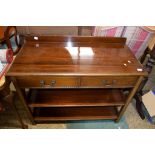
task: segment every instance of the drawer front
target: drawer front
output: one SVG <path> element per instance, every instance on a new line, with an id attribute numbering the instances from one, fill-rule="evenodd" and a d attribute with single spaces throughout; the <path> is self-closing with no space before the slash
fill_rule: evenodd
<path id="1" fill-rule="evenodd" d="M 36 88 L 34 87 L 39 88 L 61 88 L 78 87 L 78 78 L 74 77 L 69 77 L 71 76 L 67 77 L 51 76 L 26 76 L 24 77 L 16 77 L 19 87 L 28 88 Z"/>
<path id="2" fill-rule="evenodd" d="M 104 88 L 118 88 L 133 87 L 138 79 L 138 77 L 130 77 L 114 76 L 106 76 L 104 77 L 81 77 L 81 87 L 86 87 L 90 88 L 88 87 Z"/>

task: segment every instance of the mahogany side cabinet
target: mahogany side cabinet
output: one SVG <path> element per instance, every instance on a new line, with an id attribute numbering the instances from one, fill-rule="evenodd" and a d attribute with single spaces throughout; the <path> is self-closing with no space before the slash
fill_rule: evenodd
<path id="1" fill-rule="evenodd" d="M 11 79 L 15 87 L 20 100 L 24 106 L 29 118 L 33 124 L 54 121 L 81 120 L 88 120 L 111 119 L 118 122 L 135 94 L 141 82 L 147 73 L 131 51 L 125 44 L 126 38 L 101 37 L 69 36 L 25 36 L 25 43 L 16 57 L 6 76 L 6 77 Z M 123 93 L 127 90 L 128 93 Z"/>

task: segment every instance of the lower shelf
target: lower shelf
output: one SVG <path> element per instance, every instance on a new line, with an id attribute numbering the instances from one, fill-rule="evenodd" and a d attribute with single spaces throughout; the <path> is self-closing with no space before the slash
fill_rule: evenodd
<path id="1" fill-rule="evenodd" d="M 36 121 L 58 121 L 75 120 L 91 120 L 108 119 L 116 119 L 117 117 L 117 111 L 116 107 L 59 107 L 55 108 L 55 107 L 53 108 L 35 108 L 33 114 L 35 122 Z"/>
<path id="2" fill-rule="evenodd" d="M 124 105 L 125 101 L 125 99 L 124 94 L 123 94 L 121 89 L 65 89 L 45 90 L 37 90 L 33 89 L 35 90 L 31 90 L 29 94 L 29 107 L 33 108 L 36 107 L 72 107 L 91 106 L 89 107 L 96 106 L 119 106 Z"/>

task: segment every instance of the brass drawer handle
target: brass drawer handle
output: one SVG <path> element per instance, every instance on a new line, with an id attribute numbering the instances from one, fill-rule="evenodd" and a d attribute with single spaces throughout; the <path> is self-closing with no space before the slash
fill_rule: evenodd
<path id="1" fill-rule="evenodd" d="M 56 80 L 52 80 L 51 83 L 52 88 L 54 85 L 55 87 L 56 81 Z"/>
<path id="2" fill-rule="evenodd" d="M 106 85 L 107 81 L 108 80 L 102 80 L 102 84 L 105 85 Z"/>
<path id="3" fill-rule="evenodd" d="M 54 87 L 56 83 L 56 80 L 52 80 L 50 85 L 46 85 L 44 80 L 40 80 L 40 86 L 43 87 Z"/>
<path id="4" fill-rule="evenodd" d="M 110 87 L 116 84 L 116 80 L 112 80 L 112 83 L 108 83 L 108 81 L 106 80 L 102 80 L 102 84 L 107 87 Z"/>
<path id="5" fill-rule="evenodd" d="M 40 80 L 40 86 L 43 87 L 45 86 L 45 81 L 44 80 Z"/>

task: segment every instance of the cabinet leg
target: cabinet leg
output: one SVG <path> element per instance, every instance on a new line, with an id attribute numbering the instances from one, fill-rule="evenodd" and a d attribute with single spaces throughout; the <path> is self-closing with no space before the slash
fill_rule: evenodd
<path id="1" fill-rule="evenodd" d="M 7 106 L 8 104 L 9 106 L 13 111 L 16 116 L 17 119 L 20 124 L 22 129 L 27 129 L 28 127 L 28 126 L 24 124 L 18 112 L 14 103 L 14 94 L 13 93 L 9 94 L 6 98 L 5 96 L 4 102 L 7 102 Z"/>
<path id="2" fill-rule="evenodd" d="M 134 98 L 135 98 L 136 102 L 136 109 L 138 113 L 141 118 L 141 119 L 145 119 L 145 116 L 142 109 L 142 103 L 143 105 L 142 101 L 141 96 L 137 94 L 136 94 Z"/>
<path id="3" fill-rule="evenodd" d="M 131 100 L 135 94 L 139 86 L 143 79 L 143 77 L 140 77 L 137 82 L 134 88 L 133 88 L 128 96 L 124 106 L 121 108 L 117 119 L 116 118 L 116 122 L 118 122 L 124 113 Z"/>
<path id="4" fill-rule="evenodd" d="M 28 126 L 24 124 L 20 116 L 19 117 L 19 113 L 18 113 L 16 108 L 14 104 L 9 104 L 13 107 L 11 108 L 14 109 L 16 116 L 18 120 L 21 125 L 21 128 L 24 129 L 28 129 Z"/>
<path id="5" fill-rule="evenodd" d="M 28 126 L 24 124 L 18 112 L 14 103 L 14 95 L 12 95 L 11 98 L 12 98 L 12 102 L 10 102 L 10 105 L 14 111 L 16 115 L 16 117 L 18 120 L 20 124 L 23 129 L 27 129 L 28 127 Z"/>
<path id="6" fill-rule="evenodd" d="M 10 87 L 8 86 L 10 86 L 10 82 L 11 82 L 9 78 L 6 78 L 6 80 L 4 84 L 1 88 L 0 94 L 1 98 L 1 101 L 10 107 L 10 108 L 14 113 L 15 114 L 18 121 L 23 129 L 28 128 L 27 125 L 24 124 L 14 104 L 14 93 L 10 91 Z"/>
<path id="7" fill-rule="evenodd" d="M 36 124 L 34 120 L 31 112 L 30 109 L 29 109 L 25 99 L 24 94 L 23 94 L 21 89 L 19 87 L 17 82 L 15 78 L 11 78 L 13 83 L 15 87 L 19 98 L 21 102 L 24 106 L 28 116 L 32 124 L 35 125 Z"/>

